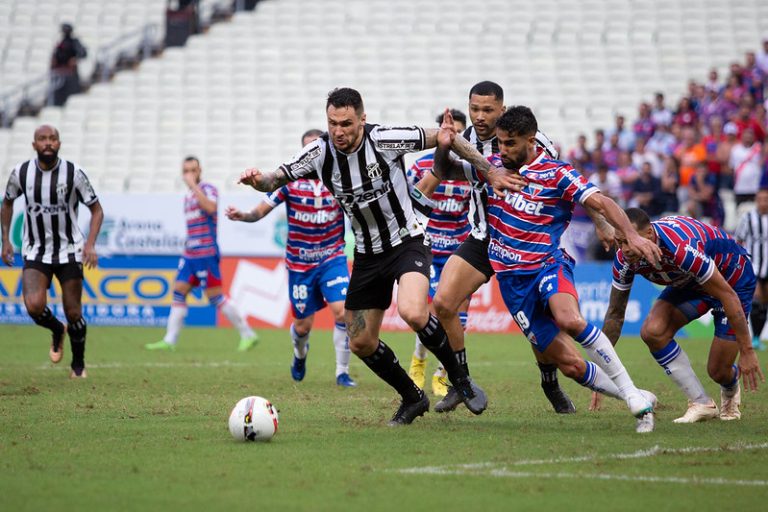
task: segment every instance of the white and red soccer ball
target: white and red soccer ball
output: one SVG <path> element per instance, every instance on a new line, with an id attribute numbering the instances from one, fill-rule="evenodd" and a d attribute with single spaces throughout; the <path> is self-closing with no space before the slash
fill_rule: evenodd
<path id="1" fill-rule="evenodd" d="M 268 399 L 257 396 L 249 396 L 238 401 L 230 414 L 228 423 L 230 432 L 237 441 L 269 441 L 276 433 L 278 429 L 278 412 Z"/>

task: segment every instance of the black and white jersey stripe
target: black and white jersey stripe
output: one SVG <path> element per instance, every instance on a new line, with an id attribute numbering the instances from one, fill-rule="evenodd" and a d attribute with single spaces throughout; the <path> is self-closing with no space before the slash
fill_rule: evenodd
<path id="1" fill-rule="evenodd" d="M 375 254 L 384 252 L 412 237 L 425 234 L 424 226 L 417 220 L 405 172 L 404 153 L 423 151 L 425 144 L 425 135 L 423 129 L 416 127 L 388 127 L 367 124 L 364 129 L 363 141 L 358 149 L 348 154 L 336 150 L 327 133 L 303 148 L 298 155 L 280 167 L 290 181 L 302 178 L 319 178 L 334 196 L 350 219 L 355 239 L 356 252 L 364 254 Z"/>
<path id="2" fill-rule="evenodd" d="M 84 171 L 75 163 L 61 159 L 53 169 L 44 171 L 39 168 L 36 160 L 32 159 L 19 164 L 12 171 L 6 187 L 5 200 L 13 201 L 23 195 L 26 202 L 22 253 L 25 260 L 54 265 L 68 263 L 81 262 L 84 243 L 84 239 L 77 222 L 78 206 L 81 202 L 88 206 L 93 205 L 98 199 Z"/>
<path id="3" fill-rule="evenodd" d="M 484 182 L 482 183 L 474 183 L 471 191 L 469 215 L 468 217 L 471 228 L 471 235 L 475 238 L 481 240 L 486 239 L 488 235 L 487 222 L 487 204 L 488 196 L 486 187 Z M 462 136 L 468 141 L 485 157 L 489 157 L 499 151 L 497 139 L 495 135 L 487 140 L 480 140 L 473 125 L 463 132 Z M 471 175 L 471 164 L 463 162 L 466 175 Z"/>
<path id="4" fill-rule="evenodd" d="M 762 279 L 768 279 L 768 214 L 764 215 L 760 215 L 756 208 L 744 214 L 740 222 L 736 232 L 736 238 L 750 254 L 755 274 Z"/>

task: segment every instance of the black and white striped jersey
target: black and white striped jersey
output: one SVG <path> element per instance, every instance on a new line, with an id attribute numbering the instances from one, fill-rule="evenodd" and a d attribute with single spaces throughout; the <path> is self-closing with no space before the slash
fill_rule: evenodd
<path id="1" fill-rule="evenodd" d="M 743 215 L 739 223 L 735 236 L 737 240 L 750 254 L 755 274 L 762 279 L 768 279 L 768 214 L 764 215 L 760 215 L 756 208 L 749 211 Z"/>
<path id="2" fill-rule="evenodd" d="M 479 240 L 484 240 L 488 237 L 487 220 L 487 203 L 488 197 L 485 182 L 480 183 L 473 183 L 471 192 L 469 213 L 468 217 L 471 228 L 471 236 Z M 470 126 L 461 135 L 468 141 L 485 157 L 489 157 L 499 151 L 496 135 L 483 141 L 479 139 L 475 130 L 474 126 Z M 465 175 L 471 175 L 472 167 L 467 161 L 461 161 L 464 167 Z"/>
<path id="3" fill-rule="evenodd" d="M 415 214 L 405 170 L 403 154 L 425 150 L 425 134 L 423 129 L 418 127 L 389 127 L 365 124 L 363 142 L 358 149 L 348 154 L 336 150 L 327 133 L 304 147 L 300 153 L 279 167 L 291 181 L 301 178 L 319 178 L 336 199 L 350 219 L 355 237 L 355 248 L 358 253 L 367 254 L 382 253 L 412 237 L 424 235 L 425 229 Z"/>
<path id="4" fill-rule="evenodd" d="M 77 222 L 78 206 L 81 202 L 88 206 L 93 205 L 98 199 L 84 171 L 75 163 L 61 159 L 53 169 L 44 171 L 39 168 L 36 158 L 21 163 L 14 168 L 8 180 L 5 195 L 6 200 L 13 201 L 23 195 L 26 201 L 22 253 L 25 260 L 55 265 L 69 263 L 82 262 L 84 239 Z"/>

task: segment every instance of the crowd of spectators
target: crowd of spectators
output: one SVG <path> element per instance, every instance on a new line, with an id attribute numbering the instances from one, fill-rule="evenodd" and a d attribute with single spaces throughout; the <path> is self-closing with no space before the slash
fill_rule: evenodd
<path id="1" fill-rule="evenodd" d="M 766 115 L 768 84 L 768 38 L 759 53 L 747 52 L 743 63 L 732 63 L 725 78 L 713 69 L 704 83 L 690 81 L 685 94 L 673 108 L 667 104 L 663 92 L 656 93 L 652 103 L 640 103 L 636 120 L 629 122 L 620 114 L 610 130 L 596 129 L 593 145 L 588 144 L 586 135 L 580 135 L 576 146 L 568 152 L 567 159 L 605 193 L 625 207 L 639 206 L 655 218 L 665 214 L 676 213 L 693 216 L 721 226 L 725 220 L 724 201 L 735 201 L 735 207 L 753 201 L 757 190 L 768 187 L 767 146 L 768 119 Z"/>

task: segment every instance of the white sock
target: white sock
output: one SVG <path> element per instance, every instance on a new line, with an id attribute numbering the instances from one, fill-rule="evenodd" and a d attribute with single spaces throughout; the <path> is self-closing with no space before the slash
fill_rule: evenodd
<path id="1" fill-rule="evenodd" d="M 180 332 L 183 326 L 185 318 L 187 315 L 187 305 L 172 305 L 170 311 L 167 323 L 167 331 L 164 337 L 164 341 L 172 345 L 176 344 Z"/>
<path id="2" fill-rule="evenodd" d="M 336 355 L 336 376 L 346 373 L 349 373 L 350 352 L 346 327 L 344 323 L 335 323 L 333 331 L 333 339 Z"/>
<path id="3" fill-rule="evenodd" d="M 652 352 L 653 356 L 666 373 L 688 398 L 689 402 L 709 405 L 713 401 L 707 394 L 703 386 L 693 370 L 689 359 L 686 353 L 673 339 L 662 349 L 656 352 Z"/>
<path id="4" fill-rule="evenodd" d="M 416 335 L 415 346 L 413 356 L 418 359 L 423 360 L 427 358 L 428 351 L 426 347 L 421 343 L 420 339 Z"/>
<path id="5" fill-rule="evenodd" d="M 236 328 L 239 332 L 241 338 L 249 338 L 255 336 L 254 332 L 247 323 L 234 305 L 227 299 L 222 302 L 220 306 L 221 311 Z"/>
<path id="6" fill-rule="evenodd" d="M 310 333 L 300 337 L 296 333 L 294 325 L 292 323 L 290 330 L 290 332 L 293 344 L 295 357 L 302 359 L 306 358 L 308 349 L 307 347 Z"/>
<path id="7" fill-rule="evenodd" d="M 578 383 L 592 390 L 620 400 L 624 399 L 617 387 L 614 383 L 603 370 L 591 361 L 585 361 L 587 367 L 584 375 L 581 379 L 577 379 Z"/>
<path id="8" fill-rule="evenodd" d="M 576 337 L 576 341 L 580 343 L 585 350 L 590 360 L 599 366 L 617 387 L 621 397 L 625 399 L 632 396 L 640 394 L 618 356 L 612 344 L 605 334 L 598 328 L 592 324 L 588 323 L 586 328 L 580 335 Z"/>

